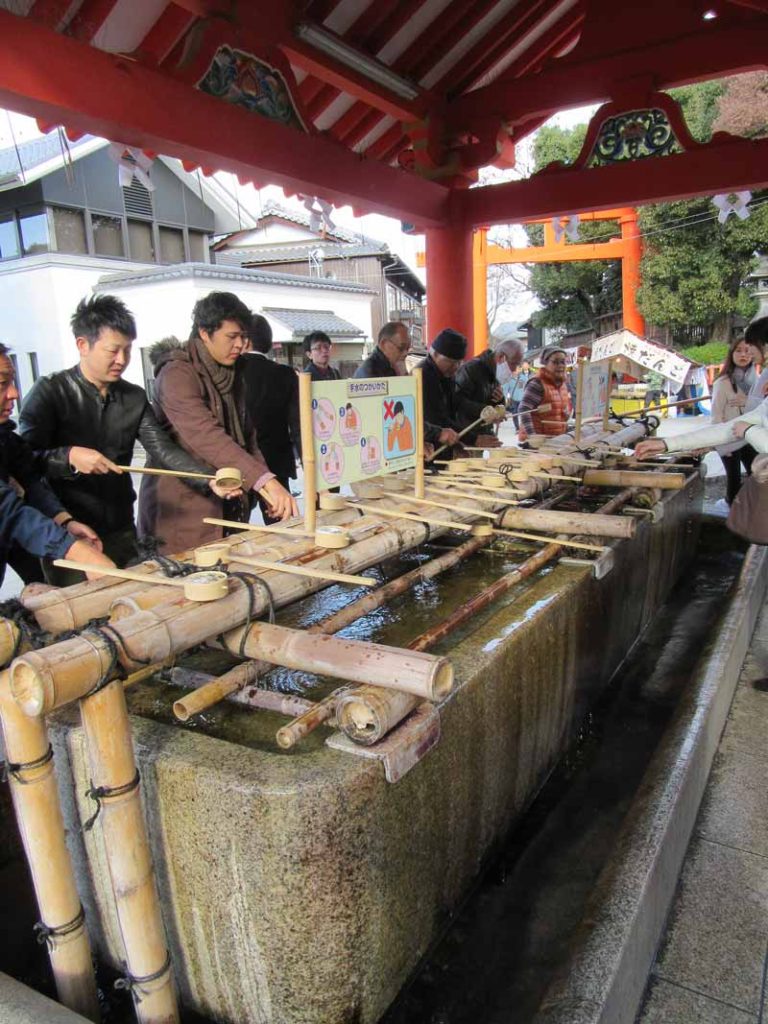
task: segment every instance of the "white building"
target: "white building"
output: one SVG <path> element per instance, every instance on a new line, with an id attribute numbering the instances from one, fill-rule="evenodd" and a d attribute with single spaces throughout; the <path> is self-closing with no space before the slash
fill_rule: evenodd
<path id="1" fill-rule="evenodd" d="M 255 227 L 257 221 L 217 179 L 185 171 L 179 161 L 158 157 L 151 168 L 151 191 L 137 177 L 121 186 L 115 155 L 105 140 L 88 138 L 69 144 L 57 132 L 0 152 L 0 340 L 11 347 L 23 396 L 38 376 L 72 365 L 77 359 L 68 320 L 80 298 L 97 291 L 120 295 L 137 318 L 140 348 L 170 334 L 188 337 L 193 302 L 212 289 L 235 291 L 255 312 L 266 311 L 279 345 L 293 344 L 312 329 L 323 329 L 343 343 L 343 358 L 357 361 L 372 335 L 370 288 L 344 281 L 319 281 L 303 275 L 211 266 L 208 241 L 213 237 Z M 125 377 L 144 384 L 145 358 L 135 358 Z"/>

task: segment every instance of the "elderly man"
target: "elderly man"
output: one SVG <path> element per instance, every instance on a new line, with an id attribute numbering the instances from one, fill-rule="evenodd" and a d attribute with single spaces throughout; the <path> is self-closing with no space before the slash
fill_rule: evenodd
<path id="1" fill-rule="evenodd" d="M 514 373 L 523 362 L 523 346 L 519 341 L 510 339 L 500 343 L 493 350 L 489 349 L 463 364 L 455 375 L 460 425 L 462 430 L 480 418 L 482 409 L 489 405 L 497 405 L 504 402 L 503 386 L 512 380 Z M 477 444 L 485 447 L 499 445 L 496 435 L 482 433 L 482 427 L 465 434 L 466 443 L 472 445 Z"/>
<path id="2" fill-rule="evenodd" d="M 191 337 L 183 346 L 162 351 L 155 365 L 156 378 L 153 402 L 158 419 L 186 451 L 212 468 L 235 467 L 241 472 L 245 494 L 234 492 L 225 499 L 224 518 L 247 522 L 257 491 L 265 497 L 271 517 L 283 519 L 299 513 L 294 499 L 268 467 L 258 447 L 256 433 L 247 406 L 242 355 L 247 346 L 252 329 L 252 312 L 234 293 L 212 292 L 195 304 Z M 150 477 L 143 483 L 140 498 L 140 532 L 161 538 L 170 552 L 191 548 L 222 536 L 221 528 L 202 523 L 203 517 L 222 518 L 221 500 L 194 493 L 173 477 Z"/>
<path id="3" fill-rule="evenodd" d="M 465 357 L 467 341 L 463 335 L 450 328 L 446 328 L 437 335 L 429 347 L 427 357 L 418 364 L 423 372 L 424 437 L 426 443 L 434 446 L 455 445 L 458 441 L 459 426 L 455 376 Z"/>
<path id="4" fill-rule="evenodd" d="M 354 378 L 373 378 L 397 376 L 404 372 L 401 368 L 411 347 L 411 341 L 407 326 L 403 322 L 393 321 L 385 324 L 379 332 L 376 348 L 354 373 Z"/>

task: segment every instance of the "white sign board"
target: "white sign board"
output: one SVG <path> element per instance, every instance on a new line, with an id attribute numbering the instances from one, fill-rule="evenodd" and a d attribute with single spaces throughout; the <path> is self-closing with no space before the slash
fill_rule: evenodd
<path id="1" fill-rule="evenodd" d="M 641 338 L 629 331 L 623 330 L 595 340 L 592 345 L 591 358 L 592 363 L 611 359 L 615 360 L 614 369 L 621 370 L 621 361 L 622 357 L 646 370 L 653 370 L 679 385 L 683 384 L 692 364 L 681 355 Z"/>

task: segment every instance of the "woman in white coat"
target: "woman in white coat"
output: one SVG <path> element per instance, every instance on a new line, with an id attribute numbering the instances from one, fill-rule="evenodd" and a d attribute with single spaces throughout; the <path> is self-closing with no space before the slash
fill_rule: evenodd
<path id="1" fill-rule="evenodd" d="M 726 423 L 738 418 L 746 411 L 748 396 L 757 379 L 755 363 L 757 357 L 762 363 L 762 346 L 742 339 L 732 341 L 720 374 L 714 384 L 712 395 L 712 413 L 711 420 L 713 424 Z M 730 506 L 742 484 L 742 465 L 749 476 L 755 452 L 751 445 L 737 441 L 717 448 L 725 469 L 727 481 L 726 500 Z"/>

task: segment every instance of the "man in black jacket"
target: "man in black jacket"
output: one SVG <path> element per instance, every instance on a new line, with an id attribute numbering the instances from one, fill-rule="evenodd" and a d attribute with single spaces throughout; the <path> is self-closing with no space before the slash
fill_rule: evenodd
<path id="1" fill-rule="evenodd" d="M 303 371 L 309 373 L 313 381 L 323 382 L 341 379 L 341 373 L 330 364 L 332 342 L 329 336 L 323 331 L 314 331 L 303 338 L 303 347 L 307 361 Z"/>
<path id="2" fill-rule="evenodd" d="M 402 364 L 411 348 L 411 341 L 407 326 L 401 322 L 388 322 L 379 331 L 377 346 L 369 356 L 354 373 L 354 378 L 369 378 L 390 377 L 399 375 L 398 367 Z"/>
<path id="3" fill-rule="evenodd" d="M 4 576 L 6 564 L 11 564 L 25 583 L 40 580 L 38 558 L 45 556 L 52 558 L 68 557 L 97 566 L 110 567 L 113 563 L 101 552 L 101 541 L 93 530 L 76 520 L 63 506 L 43 477 L 42 459 L 15 433 L 11 418 L 14 403 L 19 397 L 15 384 L 14 370 L 5 345 L 0 344 L 0 583 Z"/>
<path id="4" fill-rule="evenodd" d="M 20 416 L 20 434 L 42 456 L 46 474 L 57 496 L 76 518 L 99 532 L 105 553 L 119 566 L 124 566 L 138 554 L 134 514 L 135 495 L 130 475 L 122 472 L 118 466 L 130 464 L 137 439 L 157 464 L 182 471 L 201 471 L 199 463 L 173 443 L 157 422 L 142 388 L 121 380 L 130 359 L 136 328 L 134 318 L 122 302 L 113 296 L 103 295 L 80 301 L 71 321 L 80 359 L 78 366 L 38 379 L 23 404 Z M 43 564 L 47 580 L 61 587 L 79 581 L 80 575 Z"/>
<path id="5" fill-rule="evenodd" d="M 466 354 L 467 341 L 463 335 L 449 327 L 438 334 L 429 347 L 428 356 L 418 365 L 422 369 L 425 442 L 435 447 L 446 444 L 452 446 L 458 442 L 459 412 L 454 378 Z M 445 455 L 449 459 L 451 455 L 449 450 Z"/>
<path id="6" fill-rule="evenodd" d="M 250 339 L 252 352 L 243 356 L 243 369 L 247 408 L 252 421 L 255 425 L 259 449 L 270 470 L 285 489 L 290 490 L 289 479 L 296 479 L 296 453 L 301 451 L 298 381 L 297 374 L 288 366 L 273 361 L 267 357 L 272 345 L 272 331 L 268 321 L 257 313 L 252 320 Z M 259 494 L 258 500 L 265 523 L 269 524 L 281 521 L 270 516 L 266 502 Z"/>
<path id="7" fill-rule="evenodd" d="M 518 340 L 510 339 L 498 344 L 493 350 L 489 349 L 463 364 L 458 371 L 455 379 L 459 412 L 459 423 L 462 430 L 480 418 L 482 409 L 490 405 L 498 405 L 504 402 L 503 385 L 511 380 L 523 357 L 523 346 Z M 499 443 L 494 435 L 485 433 L 482 427 L 466 433 L 463 440 L 468 445 L 494 446 Z"/>

